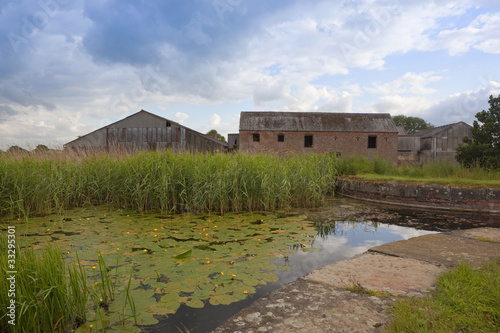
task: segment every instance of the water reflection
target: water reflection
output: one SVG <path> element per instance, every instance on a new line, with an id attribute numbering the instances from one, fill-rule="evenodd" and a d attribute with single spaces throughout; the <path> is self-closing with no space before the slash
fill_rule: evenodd
<path id="1" fill-rule="evenodd" d="M 278 265 L 286 265 L 291 268 L 289 271 L 277 273 L 281 284 L 292 281 L 299 277 L 303 276 L 318 268 L 338 261 L 347 259 L 364 252 L 373 247 L 394 241 L 403 240 L 436 232 L 392 225 L 376 222 L 365 222 L 339 221 L 331 223 L 316 222 L 317 234 L 312 242 L 311 246 L 296 248 L 296 252 L 285 258 L 279 258 L 273 262 Z"/>

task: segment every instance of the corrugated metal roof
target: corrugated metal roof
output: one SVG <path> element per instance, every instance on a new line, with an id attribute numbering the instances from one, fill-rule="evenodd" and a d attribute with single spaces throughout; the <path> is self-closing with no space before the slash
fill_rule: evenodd
<path id="1" fill-rule="evenodd" d="M 240 130 L 259 131 L 269 130 L 278 131 L 340 131 L 363 132 L 398 132 L 397 128 L 389 114 L 348 113 L 305 112 L 250 112 L 241 112 L 240 119 Z"/>
<path id="2" fill-rule="evenodd" d="M 440 133 L 449 130 L 450 128 L 459 124 L 463 124 L 469 127 L 472 127 L 464 122 L 460 121 L 460 122 L 449 124 L 444 125 L 437 127 L 430 128 L 419 131 L 412 135 L 417 136 L 418 136 L 422 138 L 426 138 L 435 136 Z"/>
<path id="3" fill-rule="evenodd" d="M 189 128 L 178 123 L 157 115 L 143 109 L 137 112 L 122 119 L 100 128 L 79 137 L 65 144 L 66 145 L 73 143 L 98 131 L 105 128 L 109 128 L 114 125 L 118 124 L 130 118 L 139 117 L 137 116 L 145 115 L 158 118 L 162 121 L 169 121 L 172 125 L 184 128 L 196 134 L 204 137 L 209 140 L 216 142 L 223 145 L 227 146 L 227 143 L 218 140 Z"/>

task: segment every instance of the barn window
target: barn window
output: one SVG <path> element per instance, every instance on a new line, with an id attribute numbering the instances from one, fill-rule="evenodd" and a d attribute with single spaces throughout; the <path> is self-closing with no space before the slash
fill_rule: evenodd
<path id="1" fill-rule="evenodd" d="M 284 134 L 278 134 L 277 138 L 278 142 L 284 142 Z"/>
<path id="2" fill-rule="evenodd" d="M 368 138 L 368 148 L 377 148 L 377 136 L 373 135 L 369 135 Z"/>
<path id="3" fill-rule="evenodd" d="M 305 135 L 304 138 L 304 147 L 313 147 L 313 135 Z"/>
<path id="4" fill-rule="evenodd" d="M 166 121 L 166 127 L 171 127 L 171 122 L 170 121 Z"/>
<path id="5" fill-rule="evenodd" d="M 260 142 L 260 134 L 258 133 L 254 133 L 253 136 L 253 141 L 256 142 Z"/>

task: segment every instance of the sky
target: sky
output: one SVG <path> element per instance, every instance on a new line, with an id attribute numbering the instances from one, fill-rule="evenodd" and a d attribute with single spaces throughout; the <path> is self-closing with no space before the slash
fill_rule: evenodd
<path id="1" fill-rule="evenodd" d="M 347 0 L 341 1 L 261 0 L 1 0 L 0 5 L 0 150 L 15 145 L 34 149 L 39 143 L 56 148 L 80 136 L 124 118 L 143 109 L 179 123 L 203 133 L 215 128 L 220 134 L 238 133 L 240 111 L 276 111 L 385 113 L 420 117 L 436 126 L 462 121 L 472 124 L 476 113 L 489 107 L 487 97 L 500 95 L 500 3 L 496 0 L 453 1 L 439 0 Z"/>

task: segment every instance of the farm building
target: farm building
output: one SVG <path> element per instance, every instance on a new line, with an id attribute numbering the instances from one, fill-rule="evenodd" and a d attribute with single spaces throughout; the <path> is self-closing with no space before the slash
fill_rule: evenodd
<path id="1" fill-rule="evenodd" d="M 170 149 L 176 152 L 222 152 L 226 151 L 227 147 L 226 143 L 207 136 L 177 123 L 144 110 L 138 112 L 123 119 L 94 131 L 65 144 L 65 148 L 70 148 L 79 149 L 83 148 L 102 149 L 123 149 L 129 151 L 136 149 L 153 150 L 163 150 Z"/>
<path id="2" fill-rule="evenodd" d="M 398 130 L 389 114 L 335 113 L 307 112 L 242 112 L 240 118 L 239 136 L 238 141 L 240 151 L 247 153 L 315 153 L 335 153 L 342 156 L 357 155 L 371 157 L 379 156 L 395 163 L 397 162 Z"/>
<path id="3" fill-rule="evenodd" d="M 459 122 L 423 130 L 411 135 L 400 135 L 398 145 L 398 164 L 403 165 L 421 165 L 436 160 L 443 160 L 451 162 L 455 162 L 455 155 L 456 149 L 462 142 L 463 137 L 467 136 L 472 139 L 472 127 L 464 122 Z"/>

